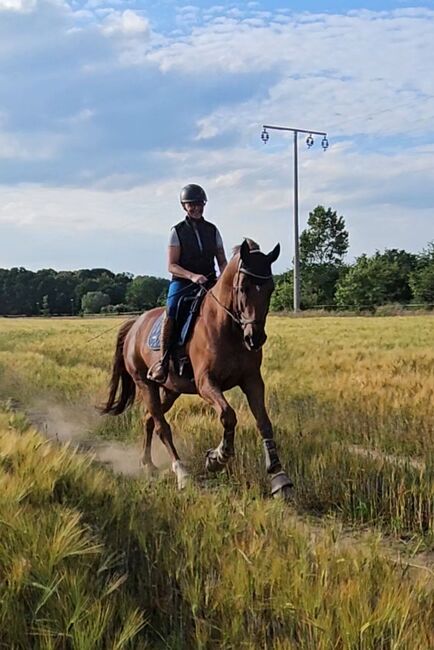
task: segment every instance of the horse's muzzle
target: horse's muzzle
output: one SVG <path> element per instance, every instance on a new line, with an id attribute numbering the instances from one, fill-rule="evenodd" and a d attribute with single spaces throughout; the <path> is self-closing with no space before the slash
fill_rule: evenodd
<path id="1" fill-rule="evenodd" d="M 262 348 L 266 341 L 267 337 L 264 331 L 256 331 L 249 326 L 245 328 L 244 335 L 244 343 L 249 351 L 256 351 Z"/>

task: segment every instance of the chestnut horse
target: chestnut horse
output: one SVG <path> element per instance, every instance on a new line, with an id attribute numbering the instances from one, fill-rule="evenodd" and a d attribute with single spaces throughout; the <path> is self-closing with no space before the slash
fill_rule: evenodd
<path id="1" fill-rule="evenodd" d="M 163 308 L 153 309 L 122 325 L 118 335 L 108 400 L 101 412 L 118 415 L 134 402 L 137 389 L 141 395 L 147 412 L 144 422 L 145 437 L 142 463 L 150 472 L 155 470 L 151 456 L 152 435 L 156 432 L 168 450 L 179 488 L 183 488 L 188 480 L 188 473 L 176 450 L 165 414 L 182 393 L 198 394 L 216 410 L 224 429 L 222 439 L 218 447 L 207 452 L 206 467 L 211 472 L 222 470 L 234 453 L 234 434 L 237 421 L 235 412 L 224 397 L 224 391 L 239 385 L 245 394 L 263 440 L 267 472 L 271 480 L 272 495 L 289 496 L 292 483 L 282 468 L 277 452 L 272 427 L 264 402 L 264 383 L 261 375 L 262 347 L 266 341 L 265 322 L 274 285 L 271 266 L 281 252 L 279 243 L 269 254 L 264 254 L 253 240 L 246 239 L 235 249 L 232 258 L 214 286 L 206 293 L 186 349 L 195 379 L 185 378 L 178 374 L 172 360 L 166 383 L 162 386 L 146 378 L 148 369 L 158 358 L 159 353 L 149 349 L 147 341 L 155 320 L 163 313 Z"/>

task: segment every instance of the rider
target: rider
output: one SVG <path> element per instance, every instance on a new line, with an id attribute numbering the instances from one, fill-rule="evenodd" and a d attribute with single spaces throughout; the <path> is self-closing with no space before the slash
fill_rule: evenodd
<path id="1" fill-rule="evenodd" d="M 207 199 L 206 193 L 203 188 L 195 184 L 189 184 L 182 189 L 180 195 L 180 202 L 186 213 L 186 218 L 171 228 L 168 251 L 168 269 L 172 276 L 168 291 L 166 315 L 163 324 L 161 334 L 161 358 L 150 367 L 147 378 L 162 384 L 166 381 L 168 372 L 170 351 L 175 329 L 175 320 L 178 302 L 181 296 L 196 294 L 198 285 L 212 284 L 216 279 L 215 258 L 221 274 L 227 263 L 222 238 L 216 226 L 202 217 Z"/>

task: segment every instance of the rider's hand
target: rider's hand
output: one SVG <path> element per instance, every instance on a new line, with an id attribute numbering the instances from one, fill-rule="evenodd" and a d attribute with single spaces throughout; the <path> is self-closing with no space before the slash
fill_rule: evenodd
<path id="1" fill-rule="evenodd" d="M 192 282 L 199 284 L 204 284 L 208 281 L 206 276 L 199 274 L 193 274 L 191 278 Z"/>

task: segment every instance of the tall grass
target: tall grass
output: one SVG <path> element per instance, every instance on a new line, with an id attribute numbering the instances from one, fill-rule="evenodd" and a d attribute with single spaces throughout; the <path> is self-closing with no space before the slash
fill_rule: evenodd
<path id="1" fill-rule="evenodd" d="M 268 405 L 282 458 L 296 484 L 292 508 L 269 500 L 260 441 L 241 390 L 231 391 L 228 398 L 237 411 L 236 457 L 227 473 L 213 480 L 204 475 L 204 451 L 219 441 L 222 429 L 211 408 L 195 397 L 182 397 L 169 413 L 176 440 L 194 475 L 193 487 L 178 495 L 172 475 L 164 475 L 154 483 L 116 478 L 69 449 L 50 446 L 28 426 L 35 402 L 60 403 L 72 419 L 82 417 L 88 435 L 132 441 L 142 434 L 140 406 L 116 419 L 83 416 L 105 397 L 118 321 L 54 320 L 4 320 L 0 322 L 0 472 L 0 648 L 300 648 L 427 649 L 434 646 L 432 570 L 416 572 L 391 558 L 381 534 L 393 535 L 412 548 L 433 548 L 434 535 L 434 320 L 429 315 L 409 318 L 354 318 L 270 319 L 264 363 Z M 300 523 L 313 513 L 316 523 Z"/>
<path id="2" fill-rule="evenodd" d="M 270 319 L 264 364 L 268 406 L 284 461 L 296 482 L 295 503 L 299 510 L 318 514 L 337 513 L 347 522 L 369 524 L 402 537 L 416 536 L 432 547 L 434 534 L 434 398 L 434 320 L 430 315 L 405 318 L 348 318 Z M 0 327 L 0 364 L 4 367 L 0 379 L 0 397 L 15 396 L 25 405 L 38 395 L 77 407 L 84 412 L 103 400 L 119 321 L 53 320 L 3 320 Z M 169 417 L 184 456 L 191 460 L 196 476 L 200 478 L 203 466 L 203 451 L 216 444 L 221 435 L 220 425 L 211 408 L 195 397 L 184 397 L 174 405 Z M 264 494 L 268 489 L 260 443 L 243 395 L 237 388 L 228 395 L 238 414 L 237 457 L 231 471 L 232 486 L 242 491 L 256 485 Z M 140 407 L 136 407 L 118 418 L 89 418 L 90 434 L 121 440 L 135 440 L 142 435 Z M 355 454 L 354 443 L 377 451 L 377 456 Z M 391 461 L 389 453 L 395 454 L 400 462 Z M 417 459 L 419 466 L 404 461 Z"/>
<path id="3" fill-rule="evenodd" d="M 171 481 L 146 482 L 117 479 L 67 448 L 54 447 L 31 431 L 17 431 L 6 427 L 7 414 L 0 417 L 0 647 L 13 648 L 305 648 L 311 650 L 335 648 L 430 648 L 434 642 L 434 603 L 428 574 L 411 574 L 405 564 L 398 566 L 381 553 L 380 539 L 370 536 L 350 544 L 337 522 L 320 531 L 301 523 L 284 504 L 261 500 L 257 491 L 235 495 L 231 487 L 221 485 L 217 491 L 195 486 L 180 495 Z"/>

